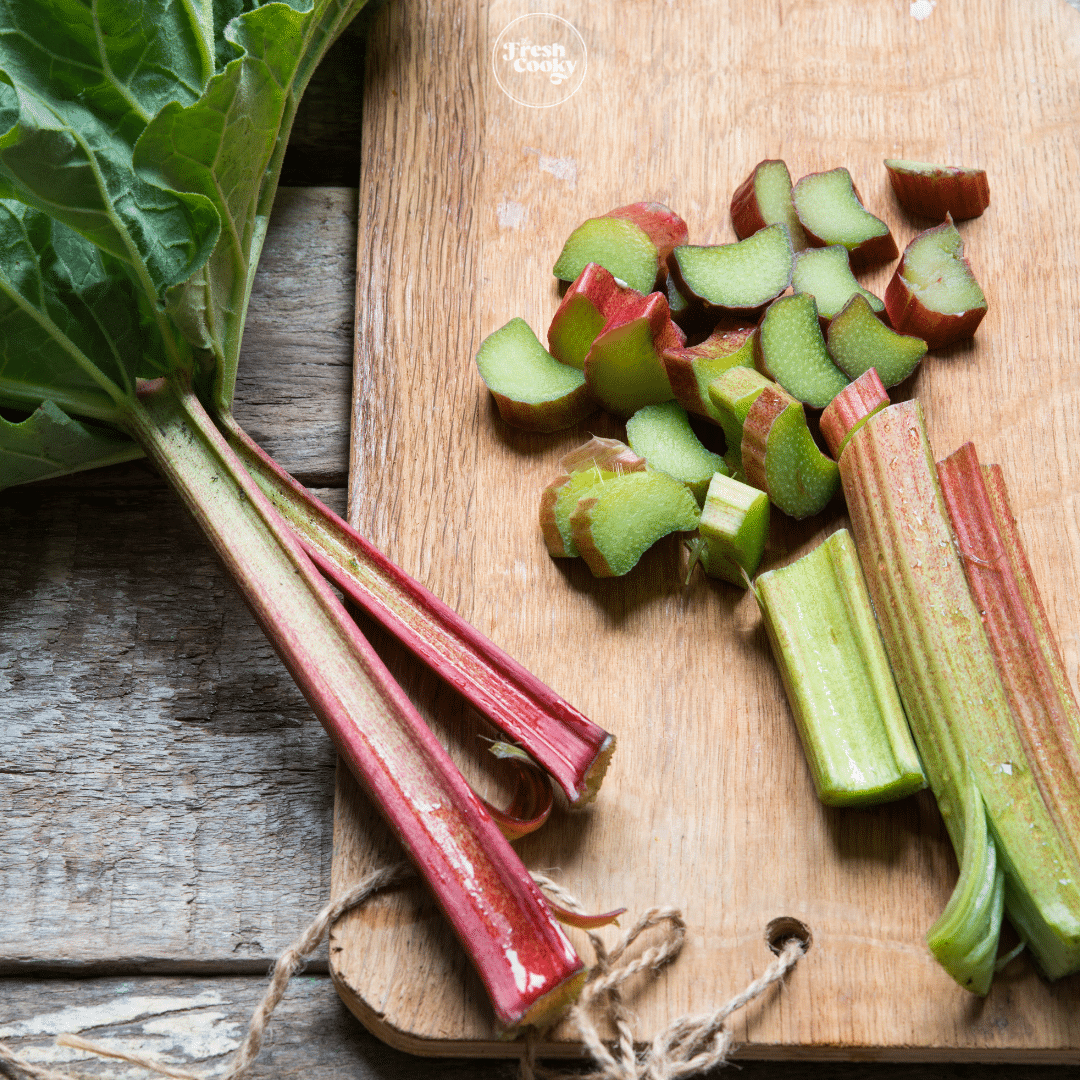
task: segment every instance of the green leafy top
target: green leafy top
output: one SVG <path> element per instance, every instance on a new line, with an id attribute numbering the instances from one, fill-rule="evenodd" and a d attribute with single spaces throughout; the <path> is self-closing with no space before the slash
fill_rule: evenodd
<path id="1" fill-rule="evenodd" d="M 0 404 L 28 411 L 50 401 L 54 408 L 25 420 L 39 434 L 68 413 L 123 428 L 137 380 L 186 370 L 213 408 L 230 407 L 246 309 L 287 138 L 301 93 L 325 51 L 362 5 L 363 0 L 320 0 L 262 4 L 233 0 L 0 0 Z M 24 453 L 29 429 L 6 421 L 0 425 L 0 486 L 117 460 L 116 441 L 79 424 L 54 431 L 67 456 L 52 455 L 36 476 Z M 71 437 L 80 426 L 88 438 Z"/>

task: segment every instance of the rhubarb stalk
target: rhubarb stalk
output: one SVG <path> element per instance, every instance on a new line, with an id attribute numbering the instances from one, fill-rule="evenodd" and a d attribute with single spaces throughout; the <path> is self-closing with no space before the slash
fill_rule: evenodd
<path id="1" fill-rule="evenodd" d="M 1003 881 L 1005 911 L 1047 975 L 1054 978 L 1080 969 L 1080 871 L 1074 849 L 1043 800 L 1032 762 L 1016 726 L 977 607 L 970 592 L 948 520 L 918 403 L 907 401 L 879 411 L 857 429 L 840 458 L 839 466 L 857 547 L 888 653 L 928 778 L 960 862 L 961 876 L 952 899 L 928 938 L 933 952 L 959 983 L 984 994 L 992 974 L 1000 916 L 996 895 Z"/>
<path id="2" fill-rule="evenodd" d="M 177 381 L 163 379 L 141 385 L 139 399 L 128 408 L 129 429 L 185 502 L 224 562 L 245 599 L 353 774 L 360 780 L 423 875 L 480 973 L 501 1025 L 542 1024 L 574 999 L 584 981 L 585 969 L 544 898 L 512 848 L 302 548 L 217 430 L 197 398 Z"/>
<path id="3" fill-rule="evenodd" d="M 945 502 L 969 585 L 977 604 L 1037 787 L 1062 836 L 1073 846 L 1073 862 L 1080 863 L 1080 714 L 1012 516 L 1000 468 L 981 468 L 974 446 L 969 442 L 937 465 Z"/>
<path id="4" fill-rule="evenodd" d="M 828 806 L 862 806 L 898 799 L 927 786 L 875 619 L 851 535 L 843 529 L 832 534 L 815 549 L 792 564 L 760 575 L 753 585 L 819 798 Z"/>
<path id="5" fill-rule="evenodd" d="M 271 503 L 297 535 L 314 564 L 352 600 L 465 697 L 502 732 L 517 742 L 563 789 L 571 806 L 582 806 L 596 797 L 616 744 L 614 737 L 591 721 L 465 621 L 455 611 L 406 574 L 289 475 L 240 428 L 229 413 L 221 413 L 218 419 L 231 446 Z"/>

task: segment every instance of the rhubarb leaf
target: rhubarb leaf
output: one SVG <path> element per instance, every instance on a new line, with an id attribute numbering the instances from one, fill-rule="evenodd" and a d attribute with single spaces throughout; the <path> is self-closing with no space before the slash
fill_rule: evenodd
<path id="1" fill-rule="evenodd" d="M 123 398 L 133 395 L 136 378 L 162 375 L 167 348 L 143 294 L 118 261 L 100 250 L 71 229 L 43 213 L 14 201 L 0 200 L 0 320 L 5 328 L 0 356 L 0 403 L 30 410 L 47 398 L 71 412 L 102 420 L 118 422 Z"/>
<path id="2" fill-rule="evenodd" d="M 222 235 L 207 263 L 168 296 L 170 316 L 192 343 L 212 354 L 216 363 L 214 405 L 227 411 L 231 404 L 243 322 L 289 131 L 301 94 L 320 58 L 360 5 L 354 2 L 323 2 L 304 12 L 280 3 L 261 7 L 229 24 L 224 35 L 240 54 L 210 81 L 201 99 L 192 105 L 169 103 L 151 122 L 135 146 L 134 165 L 141 175 L 176 190 L 205 196 L 214 206 L 222 225 Z"/>
<path id="3" fill-rule="evenodd" d="M 361 0 L 297 0 L 293 3 L 144 1 L 136 18 L 121 0 L 24 2 L 0 1 L 0 315 L 6 328 L 0 358 L 0 402 L 29 412 L 48 399 L 68 413 L 128 427 L 137 379 L 185 372 L 223 412 L 230 407 L 247 303 L 291 123 L 303 89 L 328 46 L 363 4 Z M 87 468 L 96 456 L 70 467 Z"/>
<path id="4" fill-rule="evenodd" d="M 69 417 L 52 402 L 46 401 L 30 416 L 20 422 L 12 422 L 0 417 L 0 488 L 56 477 L 75 471 L 118 463 L 142 456 L 142 449 L 133 441 L 110 431 L 88 426 Z"/>

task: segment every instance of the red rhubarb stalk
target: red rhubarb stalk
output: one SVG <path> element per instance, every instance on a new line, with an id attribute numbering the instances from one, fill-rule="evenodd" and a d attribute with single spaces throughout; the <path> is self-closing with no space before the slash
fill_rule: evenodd
<path id="1" fill-rule="evenodd" d="M 299 538 L 311 559 L 345 594 L 457 690 L 499 729 L 519 744 L 563 789 L 571 806 L 581 806 L 595 799 L 615 747 L 615 738 L 577 710 L 398 567 L 296 481 L 271 458 L 227 414 L 219 417 L 229 442 L 272 504 Z"/>
<path id="2" fill-rule="evenodd" d="M 943 493 L 967 580 L 980 612 L 1001 679 L 1040 792 L 1061 833 L 1073 845 L 1074 859 L 1080 866 L 1080 712 L 1064 672 L 1064 668 L 1012 516 L 1000 468 L 991 474 L 997 502 L 992 501 L 974 446 L 969 442 L 937 465 Z M 1003 533 L 1011 535 L 1007 546 Z"/>
<path id="3" fill-rule="evenodd" d="M 481 803 L 361 633 L 352 618 L 207 415 L 196 397 L 178 382 L 159 380 L 140 386 L 139 400 L 130 403 L 126 424 L 187 505 L 224 562 L 248 604 L 348 766 L 378 806 L 435 895 L 480 974 L 501 1025 L 544 1023 L 576 997 L 585 977 L 584 967 L 537 886 Z"/>

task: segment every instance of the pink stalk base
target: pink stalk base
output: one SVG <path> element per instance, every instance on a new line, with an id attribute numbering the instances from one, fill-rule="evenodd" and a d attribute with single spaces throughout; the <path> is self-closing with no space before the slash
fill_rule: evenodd
<path id="1" fill-rule="evenodd" d="M 571 806 L 581 806 L 595 799 L 615 748 L 615 737 L 600 728 L 467 623 L 457 613 L 406 574 L 298 483 L 252 441 L 231 416 L 219 417 L 230 444 L 273 505 L 299 537 L 313 563 L 351 599 L 464 696 L 502 732 L 517 742 L 563 789 Z"/>
<path id="2" fill-rule="evenodd" d="M 297 541 L 235 455 L 190 390 L 162 380 L 140 386 L 140 402 L 132 407 L 128 420 L 131 431 L 192 512 L 350 770 L 379 807 L 428 884 L 480 974 L 502 1026 L 548 1021 L 578 995 L 585 976 L 584 967 L 544 898 L 512 848 Z"/>

